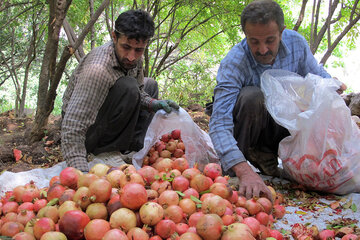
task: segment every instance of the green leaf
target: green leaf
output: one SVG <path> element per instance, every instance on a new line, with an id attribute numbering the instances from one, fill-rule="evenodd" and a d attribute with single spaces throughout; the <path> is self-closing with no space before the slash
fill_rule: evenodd
<path id="1" fill-rule="evenodd" d="M 184 197 L 185 195 L 185 194 L 179 191 L 175 191 L 179 196 Z"/>
<path id="2" fill-rule="evenodd" d="M 357 212 L 357 207 L 355 203 L 354 202 L 351 206 L 351 210 L 354 212 Z"/>
<path id="3" fill-rule="evenodd" d="M 191 194 L 190 199 L 197 203 L 200 203 L 201 205 L 202 201 L 192 195 Z"/>
<path id="4" fill-rule="evenodd" d="M 210 189 L 207 190 L 199 193 L 201 194 L 199 195 L 202 195 L 206 193 L 210 193 Z"/>

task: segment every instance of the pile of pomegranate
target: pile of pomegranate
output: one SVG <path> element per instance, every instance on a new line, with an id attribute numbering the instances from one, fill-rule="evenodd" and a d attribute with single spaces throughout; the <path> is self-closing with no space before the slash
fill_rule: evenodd
<path id="1" fill-rule="evenodd" d="M 200 239 L 209 240 L 255 239 L 282 240 L 284 236 L 272 226 L 275 220 L 283 217 L 285 213 L 282 194 L 275 191 L 272 187 L 268 186 L 273 195 L 274 203 L 264 197 L 249 199 L 239 195 L 228 183 L 228 177 L 222 175 L 221 166 L 216 163 L 208 163 L 202 172 L 195 166 L 190 168 L 186 158 L 184 145 L 178 129 L 162 136 L 145 157 L 143 167 L 137 170 L 131 165 L 127 164 L 117 167 L 113 167 L 102 164 L 96 164 L 85 174 L 72 167 L 63 168 L 59 176 L 52 177 L 47 188 L 40 189 L 32 182 L 16 187 L 0 199 L 0 235 L 19 240 L 35 239 L 40 240 L 83 240 L 159 240 L 163 239 L 196 240 Z M 306 235 L 292 234 L 297 239 L 313 239 L 310 233 Z"/>

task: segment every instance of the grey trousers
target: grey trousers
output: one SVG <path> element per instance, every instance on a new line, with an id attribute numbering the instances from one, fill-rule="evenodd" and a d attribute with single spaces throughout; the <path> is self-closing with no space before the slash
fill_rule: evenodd
<path id="1" fill-rule="evenodd" d="M 278 160 L 277 161 L 279 143 L 282 139 L 290 135 L 287 129 L 277 124 L 266 109 L 263 93 L 259 87 L 251 86 L 246 86 L 240 92 L 233 111 L 234 131 L 234 137 L 237 141 L 237 145 L 244 155 L 246 159 L 263 173 L 269 175 L 276 175 Z"/>
<path id="2" fill-rule="evenodd" d="M 91 126 L 89 128 L 86 134 L 85 146 L 88 153 L 92 153 L 96 155 L 104 152 L 121 151 L 119 152 L 132 151 L 139 151 L 143 146 L 144 138 L 148 127 L 154 114 L 140 108 L 140 91 L 136 79 L 129 77 L 123 77 L 118 79 L 114 85 L 110 90 L 105 100 L 98 113 L 95 123 Z M 152 97 L 158 99 L 158 86 L 156 81 L 150 78 L 144 78 L 144 90 Z"/>

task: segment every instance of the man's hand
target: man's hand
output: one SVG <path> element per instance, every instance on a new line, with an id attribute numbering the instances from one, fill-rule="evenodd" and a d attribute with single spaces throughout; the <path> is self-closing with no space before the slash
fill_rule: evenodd
<path id="1" fill-rule="evenodd" d="M 273 202 L 272 194 L 259 175 L 253 171 L 249 165 L 245 162 L 242 162 L 232 167 L 233 172 L 234 171 L 240 182 L 239 187 L 239 194 L 244 196 L 248 199 L 252 198 L 253 197 L 259 197 L 261 193 L 265 194 L 265 198 L 266 197 Z"/>
<path id="2" fill-rule="evenodd" d="M 172 109 L 178 110 L 179 109 L 179 105 L 173 101 L 171 100 L 154 100 L 150 103 L 149 107 L 151 111 L 155 112 L 161 109 L 164 109 L 165 111 L 165 112 L 169 113 L 173 110 Z"/>

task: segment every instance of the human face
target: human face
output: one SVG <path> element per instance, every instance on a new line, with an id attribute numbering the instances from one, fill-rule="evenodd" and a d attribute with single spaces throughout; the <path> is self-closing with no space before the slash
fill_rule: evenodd
<path id="1" fill-rule="evenodd" d="M 245 23 L 245 34 L 247 38 L 248 47 L 249 46 L 254 57 L 258 63 L 266 65 L 270 64 L 270 65 L 274 63 L 279 47 L 283 29 L 280 30 L 276 22 L 271 20 L 268 24 L 252 23 Z"/>
<path id="2" fill-rule="evenodd" d="M 113 31 L 112 35 L 115 48 L 115 51 L 119 62 L 121 66 L 128 70 L 136 67 L 137 64 L 144 52 L 147 45 L 148 41 L 137 40 L 135 39 L 130 39 L 124 35 L 121 35 L 118 39 L 116 36 L 114 32 Z"/>

